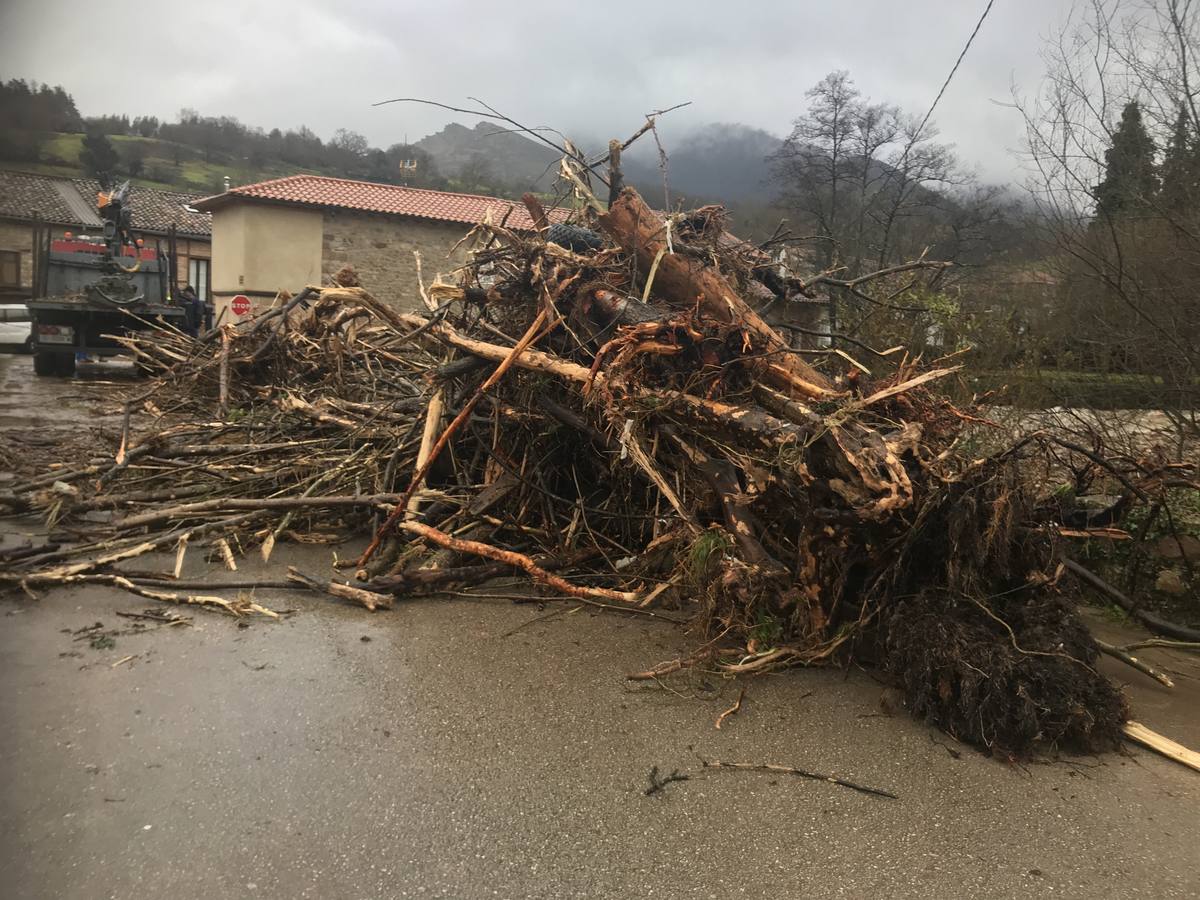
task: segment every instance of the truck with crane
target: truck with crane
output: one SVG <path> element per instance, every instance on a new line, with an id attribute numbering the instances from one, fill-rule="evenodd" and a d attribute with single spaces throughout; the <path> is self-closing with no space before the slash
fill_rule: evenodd
<path id="1" fill-rule="evenodd" d="M 29 302 L 35 373 L 40 376 L 71 376 L 80 358 L 108 357 L 128 352 L 117 338 L 140 331 L 166 326 L 194 332 L 199 326 L 187 304 L 180 302 L 174 291 L 175 256 L 173 235 L 168 236 L 168 246 L 147 247 L 132 231 L 128 181 L 113 190 L 98 193 L 97 208 L 104 227 L 102 237 L 68 236 L 51 240 L 48 231 L 36 235 L 34 251 L 34 298 Z"/>

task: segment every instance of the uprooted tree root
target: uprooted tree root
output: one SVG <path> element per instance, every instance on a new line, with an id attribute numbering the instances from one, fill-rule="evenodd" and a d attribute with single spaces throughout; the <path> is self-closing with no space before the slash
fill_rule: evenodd
<path id="1" fill-rule="evenodd" d="M 1039 744 L 1083 752 L 1116 748 L 1128 712 L 1123 695 L 1091 666 L 1097 655 L 1093 640 L 1064 599 L 1043 594 L 986 605 L 972 598 L 954 597 L 932 592 L 896 601 L 880 618 L 884 670 L 903 688 L 910 711 L 959 739 L 994 750 L 1021 754 Z"/>
<path id="2" fill-rule="evenodd" d="M 710 652 L 682 664 L 711 664 L 741 674 L 842 659 L 852 646 L 858 659 L 871 661 L 903 690 L 910 712 L 962 740 L 1007 755 L 1024 756 L 1038 746 L 1090 752 L 1116 748 L 1128 712 L 1124 695 L 1093 667 L 1098 654 L 1095 641 L 1047 572 L 1053 568 L 1055 546 L 1047 536 L 1017 526 L 1033 514 L 1033 497 L 1021 484 L 1015 455 L 992 458 L 926 498 L 909 528 L 895 534 L 890 547 L 878 545 L 878 535 L 858 534 L 857 541 L 809 545 L 810 567 L 820 567 L 815 558 L 822 553 L 827 572 L 859 569 L 843 577 L 827 577 L 823 584 L 840 587 L 844 596 L 831 606 L 844 614 L 814 630 L 811 620 L 814 607 L 777 602 L 760 584 L 757 590 L 747 585 L 745 568 L 735 560 L 725 566 L 712 560 L 730 547 L 705 533 L 691 548 L 690 567 L 703 556 L 708 577 L 703 608 L 710 630 L 748 634 L 751 653 L 729 656 Z"/>

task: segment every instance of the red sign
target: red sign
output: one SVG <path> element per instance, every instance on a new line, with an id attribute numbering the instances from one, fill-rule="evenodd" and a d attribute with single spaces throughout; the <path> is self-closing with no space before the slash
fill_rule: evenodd
<path id="1" fill-rule="evenodd" d="M 236 295 L 231 299 L 230 308 L 235 315 L 244 316 L 248 314 L 252 308 L 248 297 L 244 295 Z"/>
<path id="2" fill-rule="evenodd" d="M 98 255 L 105 252 L 105 245 L 99 239 L 93 240 L 71 239 L 56 239 L 51 242 L 51 252 L 84 252 Z M 133 257 L 137 250 L 137 256 L 143 260 L 154 260 L 158 258 L 157 250 L 150 248 L 138 248 L 126 245 L 121 248 L 121 256 L 126 257 Z"/>

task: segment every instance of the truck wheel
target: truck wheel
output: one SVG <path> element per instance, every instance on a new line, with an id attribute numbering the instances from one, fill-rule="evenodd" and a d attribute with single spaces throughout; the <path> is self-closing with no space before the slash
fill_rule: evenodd
<path id="1" fill-rule="evenodd" d="M 35 350 L 34 357 L 34 370 L 36 375 L 41 376 L 50 376 L 56 374 L 57 369 L 56 360 L 56 354 L 46 350 Z"/>
<path id="2" fill-rule="evenodd" d="M 56 366 L 57 374 L 66 377 L 71 377 L 75 374 L 76 368 L 76 360 L 73 352 L 57 354 Z"/>
<path id="3" fill-rule="evenodd" d="M 26 339 L 23 345 L 23 353 L 27 354 L 33 354 L 35 350 L 35 342 L 32 335 Z"/>

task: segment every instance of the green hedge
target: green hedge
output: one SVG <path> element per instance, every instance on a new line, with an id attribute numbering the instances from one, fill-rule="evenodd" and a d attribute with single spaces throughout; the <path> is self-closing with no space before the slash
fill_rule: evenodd
<path id="1" fill-rule="evenodd" d="M 1165 386 L 1162 380 L 1149 376 L 1130 374 L 1113 374 L 1057 370 L 1038 370 L 1034 371 L 982 371 L 966 374 L 965 382 L 973 393 L 997 392 L 996 401 L 1023 408 L 1082 407 L 1097 409 L 1132 409 L 1195 406 L 1200 400 L 1200 386 L 1193 385 L 1190 389 Z"/>

